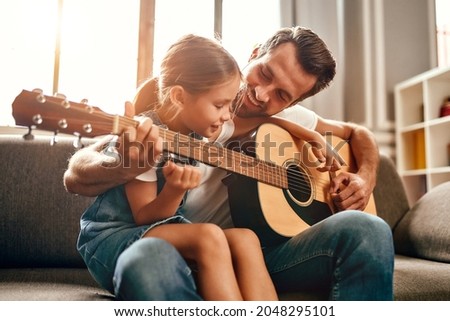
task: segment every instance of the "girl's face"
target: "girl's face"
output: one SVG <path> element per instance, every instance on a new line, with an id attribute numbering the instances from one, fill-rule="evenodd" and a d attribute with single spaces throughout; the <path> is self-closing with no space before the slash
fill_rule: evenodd
<path id="1" fill-rule="evenodd" d="M 184 100 L 183 107 L 179 115 L 184 127 L 201 135 L 204 137 L 209 138 L 220 129 L 223 123 L 231 118 L 231 109 L 232 103 L 235 98 L 240 86 L 240 78 L 237 74 L 236 77 L 228 82 L 203 93 L 194 95 L 184 92 Z"/>

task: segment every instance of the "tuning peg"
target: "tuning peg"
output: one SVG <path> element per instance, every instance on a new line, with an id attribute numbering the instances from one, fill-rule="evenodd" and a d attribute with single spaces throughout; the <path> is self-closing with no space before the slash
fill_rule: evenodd
<path id="1" fill-rule="evenodd" d="M 91 105 L 87 104 L 85 106 L 86 111 L 91 114 L 94 112 L 94 109 Z"/>
<path id="2" fill-rule="evenodd" d="M 81 135 L 77 135 L 77 138 L 73 141 L 73 145 L 75 149 L 80 149 L 84 147 L 84 145 L 81 141 Z"/>
<path id="3" fill-rule="evenodd" d="M 64 99 L 61 103 L 62 106 L 67 109 L 70 108 L 70 104 L 68 100 L 66 99 Z"/>
<path id="4" fill-rule="evenodd" d="M 55 131 L 53 136 L 50 142 L 50 145 L 53 146 L 57 144 L 58 143 L 58 139 L 57 135 L 58 133 L 59 132 Z"/>
<path id="5" fill-rule="evenodd" d="M 85 105 L 85 108 L 87 112 L 92 113 L 93 113 L 94 109 L 91 105 L 88 104 L 88 99 L 85 98 L 81 100 L 81 104 Z"/>
<path id="6" fill-rule="evenodd" d="M 58 122 L 58 126 L 63 129 L 66 129 L 68 126 L 67 120 L 65 119 L 60 119 Z"/>
<path id="7" fill-rule="evenodd" d="M 54 95 L 54 96 L 63 100 L 61 100 L 61 104 L 65 109 L 70 108 L 70 104 L 68 100 L 67 99 L 66 95 L 59 93 L 56 92 Z"/>
<path id="8" fill-rule="evenodd" d="M 23 137 L 26 140 L 32 140 L 34 139 L 34 135 L 32 133 L 32 128 L 30 125 L 28 128 L 28 133 L 24 134 Z"/>
<path id="9" fill-rule="evenodd" d="M 83 125 L 83 130 L 87 133 L 91 133 L 93 129 L 91 124 L 89 123 L 87 123 Z"/>
<path id="10" fill-rule="evenodd" d="M 33 115 L 32 119 L 34 123 L 38 125 L 42 124 L 43 120 L 42 116 L 40 114 L 36 114 L 34 115 Z"/>
<path id="11" fill-rule="evenodd" d="M 45 103 L 46 101 L 46 99 L 43 93 L 43 90 L 39 88 L 35 88 L 34 90 L 33 88 L 33 92 L 39 94 L 36 96 L 36 100 L 40 103 Z"/>

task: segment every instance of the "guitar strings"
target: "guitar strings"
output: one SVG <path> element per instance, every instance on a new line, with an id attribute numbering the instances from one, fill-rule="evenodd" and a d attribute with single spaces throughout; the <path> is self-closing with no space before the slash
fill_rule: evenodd
<path id="1" fill-rule="evenodd" d="M 269 184 L 280 180 L 283 182 L 280 187 L 289 188 L 303 192 L 311 192 L 311 185 L 307 181 L 308 179 L 320 186 L 324 187 L 330 184 L 328 180 L 316 177 L 313 175 L 302 169 L 298 172 L 294 172 L 285 167 L 274 163 L 270 163 L 258 158 L 256 166 L 261 166 L 262 168 L 255 171 L 261 172 L 262 169 L 264 178 L 269 178 L 265 181 L 269 183 Z M 237 154 L 239 158 L 254 159 L 253 157 L 243 154 L 234 152 L 230 150 L 226 149 L 226 152 L 229 157 L 233 158 L 232 154 L 235 153 Z M 289 187 L 287 179 L 288 173 L 289 172 L 290 181 L 289 179 Z M 275 175 L 281 176 L 281 179 L 276 178 Z M 254 178 L 260 178 L 258 174 Z M 277 184 L 271 184 L 274 185 L 279 185 Z"/>
<path id="2" fill-rule="evenodd" d="M 254 173 L 251 177 L 261 180 L 268 184 L 284 188 L 289 188 L 301 192 L 310 193 L 312 189 L 310 184 L 306 181 L 310 180 L 318 186 L 325 187 L 329 185 L 329 180 L 317 177 L 304 170 L 297 172 L 289 171 L 286 167 L 260 159 L 251 156 L 209 143 L 204 142 L 182 134 L 173 132 L 166 129 L 162 129 L 162 134 L 160 129 L 160 136 L 165 135 L 172 139 L 176 138 L 181 139 L 183 143 L 191 143 L 196 146 L 200 146 L 202 148 L 195 148 L 193 152 L 199 155 L 181 155 L 184 156 L 190 156 L 199 161 L 212 165 L 211 162 L 206 162 L 202 157 L 201 150 L 212 148 L 225 151 L 225 163 L 228 163 L 227 159 L 238 160 L 238 164 L 232 162 L 233 166 L 231 168 L 219 166 L 224 169 L 250 177 L 250 172 Z M 129 126 L 136 127 L 140 122 L 130 118 L 118 115 L 119 126 L 120 122 L 124 128 Z M 94 111 L 101 118 L 108 120 L 116 118 L 117 116 L 109 115 L 98 111 Z M 247 171 L 239 167 L 240 164 L 252 164 L 256 162 L 255 168 L 249 167 Z M 255 171 L 260 174 L 255 175 Z M 289 183 L 288 180 L 288 171 L 289 173 Z"/>
<path id="3" fill-rule="evenodd" d="M 222 166 L 224 169 L 255 178 L 268 184 L 283 188 L 289 188 L 310 193 L 312 184 L 308 184 L 308 179 L 324 185 L 325 186 L 329 184 L 328 180 L 317 178 L 305 171 L 299 172 L 295 172 L 289 171 L 289 182 L 288 179 L 288 169 L 279 165 L 272 163 L 222 147 L 208 143 L 208 144 L 199 140 L 195 140 L 188 136 L 166 130 L 161 132 L 174 139 L 176 134 L 178 139 L 183 139 L 183 141 L 197 145 L 217 148 L 225 151 L 225 160 L 237 160 L 237 163 L 233 162 L 231 168 Z M 79 113 L 88 114 L 92 117 L 88 117 L 90 122 L 96 122 L 99 127 L 108 128 L 111 122 L 114 124 L 113 129 L 113 133 L 120 133 L 127 127 L 137 127 L 139 122 L 131 118 L 117 115 L 111 115 L 104 112 L 100 109 L 91 107 L 87 105 L 78 103 L 70 102 L 68 107 L 63 106 L 64 108 L 69 109 L 76 114 Z M 48 101 L 58 104 L 59 99 L 52 97 L 48 97 Z M 244 164 L 254 164 L 254 166 L 248 168 L 241 165 Z M 205 156 L 200 154 L 194 157 L 202 162 L 201 156 Z"/>
<path id="4" fill-rule="evenodd" d="M 183 139 L 182 142 L 188 145 L 191 143 L 196 146 L 200 147 L 193 150 L 194 155 L 182 155 L 189 156 L 204 163 L 212 164 L 203 158 L 202 150 L 212 148 L 217 149 L 214 151 L 222 150 L 226 152 L 222 158 L 226 164 L 232 163 L 231 167 L 212 165 L 218 167 L 237 173 L 252 177 L 269 184 L 284 188 L 288 188 L 306 193 L 311 191 L 311 185 L 307 181 L 308 179 L 323 187 L 329 185 L 329 180 L 319 178 L 310 174 L 306 171 L 296 172 L 290 171 L 285 167 L 238 152 L 206 142 L 196 140 L 188 136 L 177 133 L 166 131 L 166 135 L 172 140 L 177 136 Z M 253 168 L 248 166 L 248 170 L 243 170 L 241 164 L 254 164 Z M 287 181 L 288 171 L 291 179 Z M 236 160 L 230 162 L 226 160 Z M 215 154 L 220 156 L 220 153 Z"/>

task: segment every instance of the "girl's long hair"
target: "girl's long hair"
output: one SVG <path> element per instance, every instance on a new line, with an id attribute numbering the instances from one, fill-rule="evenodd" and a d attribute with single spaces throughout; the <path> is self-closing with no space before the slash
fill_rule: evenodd
<path id="1" fill-rule="evenodd" d="M 149 79 L 141 85 L 135 98 L 134 102 L 137 113 L 150 109 L 157 110 L 164 107 L 164 113 L 176 115 L 176 108 L 170 99 L 170 89 L 174 86 L 181 86 L 184 90 L 193 95 L 204 93 L 241 75 L 238 64 L 228 51 L 216 40 L 190 34 L 181 38 L 170 47 L 167 52 L 161 63 L 160 76 Z"/>

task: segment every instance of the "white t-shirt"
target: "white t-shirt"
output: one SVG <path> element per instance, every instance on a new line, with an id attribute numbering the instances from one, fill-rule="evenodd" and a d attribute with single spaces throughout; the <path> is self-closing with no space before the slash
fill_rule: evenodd
<path id="1" fill-rule="evenodd" d="M 207 222 L 214 223 L 224 228 L 229 228 L 233 226 L 228 200 L 228 196 L 227 187 L 222 183 L 222 179 L 229 173 L 222 169 L 213 167 L 203 164 L 199 164 L 202 176 L 201 182 L 199 186 L 189 192 L 184 207 L 184 216 L 193 222 Z M 318 118 L 314 112 L 299 105 L 288 108 L 276 115 L 278 116 L 287 119 L 309 129 L 315 129 L 317 124 Z M 216 142 L 223 144 L 231 137 L 234 131 L 234 122 L 228 121 L 222 126 L 222 130 Z"/>
<path id="2" fill-rule="evenodd" d="M 192 202 L 186 201 L 184 209 L 186 210 L 186 218 L 190 217 L 194 215 L 196 219 L 196 222 L 213 222 L 220 225 L 221 222 L 215 220 L 215 213 L 229 213 L 230 211 L 228 206 L 227 191 L 220 180 L 227 175 L 227 171 L 198 162 L 198 166 L 201 173 L 201 181 L 199 187 L 189 191 L 187 199 L 189 201 L 192 195 Z M 223 124 L 221 132 L 215 141 L 215 143 L 223 145 L 232 136 L 235 127 L 233 121 L 229 120 Z M 157 180 L 156 168 L 155 167 L 137 176 L 136 179 L 146 182 L 156 182 Z M 217 200 L 211 201 L 210 192 L 215 190 L 218 191 Z M 228 221 L 227 215 L 221 215 L 226 217 L 226 221 Z M 225 220 L 222 224 L 226 224 Z"/>

